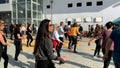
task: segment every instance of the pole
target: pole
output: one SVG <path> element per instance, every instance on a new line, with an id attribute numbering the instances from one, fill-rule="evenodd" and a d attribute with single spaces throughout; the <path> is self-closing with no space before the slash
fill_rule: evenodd
<path id="1" fill-rule="evenodd" d="M 51 20 L 52 22 L 53 14 L 53 0 L 50 0 L 51 6 Z"/>

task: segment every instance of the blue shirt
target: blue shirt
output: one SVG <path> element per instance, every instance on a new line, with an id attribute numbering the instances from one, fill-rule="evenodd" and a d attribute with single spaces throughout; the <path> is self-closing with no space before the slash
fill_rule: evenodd
<path id="1" fill-rule="evenodd" d="M 64 33 L 64 31 L 62 26 L 60 26 L 58 30 L 59 37 L 64 37 L 63 31 Z"/>
<path id="2" fill-rule="evenodd" d="M 120 62 L 120 28 L 119 28 L 115 30 L 111 33 L 110 37 L 114 42 L 114 46 L 113 59 L 115 62 Z"/>

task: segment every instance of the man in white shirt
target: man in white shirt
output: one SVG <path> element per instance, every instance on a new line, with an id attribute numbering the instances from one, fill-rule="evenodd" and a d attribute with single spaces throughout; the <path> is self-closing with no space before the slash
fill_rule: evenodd
<path id="1" fill-rule="evenodd" d="M 64 22 L 60 22 L 60 26 L 58 30 L 59 38 L 62 42 L 64 42 L 64 33 L 65 33 L 63 29 L 64 25 Z M 59 47 L 60 52 L 63 44 L 63 43 L 60 43 L 59 46 Z M 62 62 L 59 63 L 62 64 Z M 60 58 L 60 55 L 59 56 Z"/>

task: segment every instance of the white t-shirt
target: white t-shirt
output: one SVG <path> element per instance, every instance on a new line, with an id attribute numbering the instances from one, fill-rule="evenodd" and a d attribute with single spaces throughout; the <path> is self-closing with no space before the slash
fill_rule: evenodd
<path id="1" fill-rule="evenodd" d="M 64 37 L 63 31 L 64 33 L 64 31 L 62 26 L 60 26 L 58 30 L 59 37 Z"/>

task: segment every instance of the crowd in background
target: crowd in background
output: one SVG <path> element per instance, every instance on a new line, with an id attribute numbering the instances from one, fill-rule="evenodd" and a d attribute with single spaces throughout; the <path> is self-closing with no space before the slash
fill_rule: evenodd
<path id="1" fill-rule="evenodd" d="M 65 22 L 61 22 L 58 24 L 54 24 L 50 21 L 52 20 L 44 19 L 40 24 L 39 26 L 35 26 L 34 24 L 29 24 L 25 25 L 23 22 L 23 24 L 19 24 L 11 23 L 11 24 L 8 29 L 3 21 L 4 25 L 4 28 L 0 27 L 0 32 L 3 40 L 1 41 L 0 39 L 0 44 L 5 47 L 0 47 L 0 48 L 4 48 L 0 51 L 1 52 L 0 57 L 2 57 L 6 60 L 5 61 L 4 67 L 7 68 L 8 60 L 9 57 L 7 55 L 5 51 L 7 51 L 7 47 L 3 45 L 7 45 L 6 40 L 6 39 L 4 36 L 8 37 L 8 33 L 7 31 L 9 28 L 10 34 L 10 39 L 13 40 L 14 40 L 15 50 L 15 58 L 14 56 L 15 61 L 18 61 L 18 57 L 20 53 L 22 50 L 22 40 L 23 40 L 27 39 L 26 43 L 26 47 L 30 47 L 32 46 L 31 44 L 34 39 L 33 36 L 35 36 L 34 52 L 33 53 L 35 57 L 35 64 L 36 68 L 42 67 L 43 68 L 55 68 L 55 67 L 52 60 L 58 60 L 60 65 L 65 63 L 65 56 L 64 59 L 61 55 L 61 52 L 63 44 L 64 44 L 64 40 L 68 40 L 68 52 L 78 53 L 77 48 L 77 42 L 81 42 L 77 40 L 79 39 L 82 40 L 82 37 L 91 38 L 89 42 L 88 43 L 89 46 L 92 41 L 95 41 L 96 46 L 95 49 L 93 56 L 94 59 L 98 57 L 101 57 L 101 55 L 99 54 L 101 50 L 101 48 L 104 56 L 103 58 L 104 60 L 104 67 L 102 68 L 108 68 L 112 55 L 114 55 L 115 61 L 114 61 L 116 68 L 120 68 L 119 65 L 120 63 L 116 62 L 116 57 L 120 56 L 115 54 L 117 54 L 116 48 L 118 51 L 119 49 L 117 49 L 118 46 L 118 40 L 116 43 L 116 38 L 113 37 L 117 37 L 112 33 L 115 29 L 115 25 L 111 22 L 106 23 L 105 27 L 104 25 L 102 25 L 96 24 L 95 28 L 93 25 L 88 25 L 88 31 L 84 31 L 84 28 L 79 23 L 75 22 L 74 23 L 68 22 L 68 24 L 63 23 Z M 0 26 L 2 26 L 2 24 L 1 24 L 3 20 L 0 21 Z M 55 53 L 53 52 L 57 52 L 57 56 L 53 54 Z M 111 44 L 109 43 L 108 45 L 108 41 L 111 42 Z M 4 43 L 1 42 L 5 41 L 4 42 Z M 117 35 L 117 30 L 116 33 Z M 111 41 L 112 38 L 112 42 Z M 115 44 L 115 48 L 114 46 Z M 119 36 L 119 33 L 118 34 Z M 110 41 L 109 40 L 110 38 Z"/>

